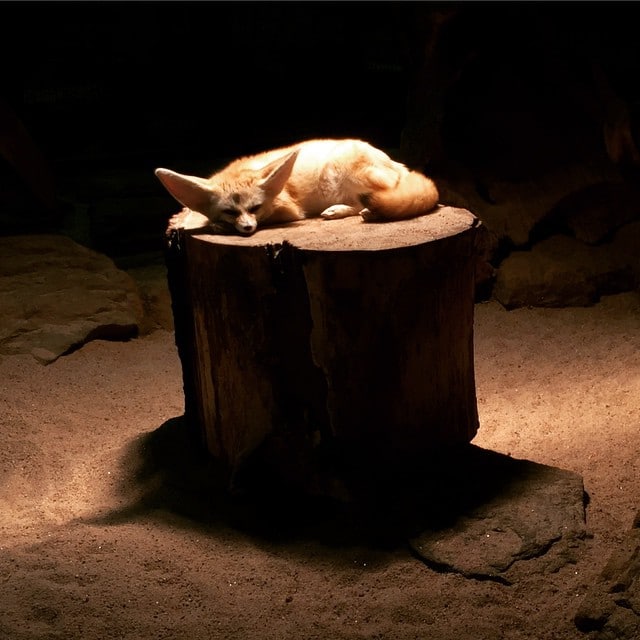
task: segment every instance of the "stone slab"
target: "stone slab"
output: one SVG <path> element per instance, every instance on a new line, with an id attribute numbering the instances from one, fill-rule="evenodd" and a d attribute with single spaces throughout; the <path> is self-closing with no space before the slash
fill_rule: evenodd
<path id="1" fill-rule="evenodd" d="M 537 569 L 544 572 L 556 570 L 565 564 L 577 561 L 581 541 L 586 537 L 585 512 L 585 495 L 582 478 L 573 472 L 476 449 L 469 470 L 476 474 L 475 487 L 470 483 L 468 496 L 464 497 L 465 483 L 458 485 L 459 495 L 452 500 L 453 507 L 435 523 L 410 539 L 411 549 L 431 567 L 441 571 L 454 572 L 470 578 L 493 580 L 506 584 L 516 582 L 522 563 L 535 558 L 543 558 Z"/>
<path id="2" fill-rule="evenodd" d="M 45 364 L 93 339 L 128 339 L 137 335 L 143 318 L 143 308 L 137 285 L 131 276 L 118 268 L 110 258 L 77 243 L 65 235 L 23 235 L 0 238 L 0 355 L 8 355 L 30 353 L 39 361 Z"/>

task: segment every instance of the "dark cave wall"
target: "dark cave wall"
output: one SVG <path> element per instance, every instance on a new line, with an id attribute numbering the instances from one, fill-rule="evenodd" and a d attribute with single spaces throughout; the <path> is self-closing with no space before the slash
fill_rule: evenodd
<path id="1" fill-rule="evenodd" d="M 2 59 L 12 61 L 0 87 L 0 100 L 24 125 L 31 140 L 18 137 L 11 126 L 0 143 L 0 219 L 4 234 L 61 229 L 101 250 L 117 254 L 157 248 L 175 204 L 152 174 L 156 166 L 170 166 L 185 172 L 206 173 L 233 157 L 315 136 L 359 136 L 381 146 L 396 146 L 405 115 L 406 76 L 401 27 L 404 13 L 392 3 L 372 3 L 364 19 L 343 3 L 159 2 L 15 3 L 5 25 L 8 38 L 0 40 Z M 46 209 L 34 186 L 48 169 L 52 175 L 58 197 L 57 207 Z M 28 148 L 28 141 L 45 159 L 41 164 L 32 156 L 19 165 L 11 155 L 12 147 Z"/>
<path id="2" fill-rule="evenodd" d="M 624 225 L 638 223 L 636 134 L 640 59 L 630 3 L 602 2 L 587 3 L 271 2 L 139 2 L 55 3 L 13 3 L 1 45 L 6 70 L 0 92 L 5 115 L 0 142 L 0 219 L 4 234 L 60 231 L 113 256 L 159 250 L 166 220 L 177 209 L 152 174 L 157 165 L 203 175 L 235 156 L 316 136 L 362 136 L 437 178 L 443 202 L 468 208 L 483 220 L 487 233 L 483 250 L 489 292 L 496 272 L 513 251 L 528 251 L 555 234 L 593 237 L 593 224 L 606 229 L 593 244 L 612 238 Z M 39 195 L 49 175 L 56 199 L 47 206 Z M 637 272 L 630 266 L 621 288 L 637 287 Z M 582 192 L 597 192 L 598 211 Z M 11 123 L 11 115 L 25 126 L 22 136 Z M 22 162 L 16 161 L 15 148 L 22 148 Z M 592 228 L 579 233 L 583 219 Z"/>
<path id="3" fill-rule="evenodd" d="M 395 145 L 405 115 L 404 60 L 401 29 L 406 9 L 391 3 L 369 3 L 365 19 L 345 3 L 271 2 L 142 2 L 108 3 L 41 3 L 42 19 L 29 27 L 29 51 L 14 72 L 8 92 L 38 141 L 54 156 L 107 153 L 119 156 L 172 152 L 179 156 L 186 149 L 193 157 L 224 158 L 294 141 L 305 136 L 350 135 L 357 131 L 383 145 Z"/>

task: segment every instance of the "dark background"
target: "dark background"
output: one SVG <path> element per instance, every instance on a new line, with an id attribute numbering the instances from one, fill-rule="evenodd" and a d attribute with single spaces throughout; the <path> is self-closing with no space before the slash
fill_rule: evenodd
<path id="1" fill-rule="evenodd" d="M 1 23 L 3 72 L 0 87 L 0 220 L 4 234 L 59 230 L 112 255 L 159 248 L 166 219 L 177 208 L 153 175 L 154 167 L 165 166 L 183 172 L 210 173 L 232 157 L 317 136 L 364 138 L 438 178 L 460 171 L 481 195 L 493 179 L 530 180 L 554 167 L 588 162 L 606 153 L 603 132 L 608 110 L 593 80 L 594 64 L 603 69 L 609 85 L 631 114 L 634 134 L 639 94 L 639 48 L 633 2 L 465 2 L 4 2 Z M 634 164 L 627 157 L 615 159 L 622 172 Z M 130 212 L 133 197 L 138 215 Z"/>
<path id="2" fill-rule="evenodd" d="M 410 61 L 406 38 L 412 6 L 403 3 L 293 2 L 55 2 L 12 4 L 17 14 L 5 26 L 13 43 L 2 57 L 9 62 L 4 92 L 46 154 L 54 160 L 79 156 L 99 160 L 110 157 L 171 157 L 173 153 L 206 157 L 232 156 L 310 136 L 361 135 L 381 145 L 397 145 L 405 116 L 407 71 Z"/>

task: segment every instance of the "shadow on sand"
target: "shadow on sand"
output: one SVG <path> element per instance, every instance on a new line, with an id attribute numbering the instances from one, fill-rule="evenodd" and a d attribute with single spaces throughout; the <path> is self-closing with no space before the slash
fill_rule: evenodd
<path id="1" fill-rule="evenodd" d="M 436 532 L 454 528 L 461 519 L 502 496 L 519 496 L 555 468 L 516 459 L 471 445 L 455 448 L 410 465 L 364 460 L 354 454 L 328 455 L 315 466 L 312 483 L 293 477 L 281 478 L 268 456 L 255 456 L 230 486 L 228 475 L 205 450 L 189 429 L 182 416 L 173 418 L 130 443 L 122 459 L 120 497 L 125 506 L 99 517 L 100 523 L 113 524 L 149 516 L 174 521 L 178 518 L 183 525 L 212 532 L 229 527 L 270 542 L 285 542 L 309 537 L 329 545 L 369 544 L 384 548 L 406 546 L 407 540 L 419 536 L 425 531 Z"/>

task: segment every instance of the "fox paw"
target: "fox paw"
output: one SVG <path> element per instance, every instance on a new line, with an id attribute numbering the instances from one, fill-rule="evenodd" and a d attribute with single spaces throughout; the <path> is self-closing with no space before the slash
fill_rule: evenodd
<path id="1" fill-rule="evenodd" d="M 380 220 L 380 216 L 377 215 L 367 208 L 363 208 L 359 213 L 359 214 L 363 219 L 363 220 L 368 222 Z"/>
<path id="2" fill-rule="evenodd" d="M 354 207 L 348 205 L 340 204 L 336 204 L 325 209 L 320 215 L 323 219 L 337 219 L 352 216 L 358 214 Z"/>
<path id="3" fill-rule="evenodd" d="M 188 215 L 189 209 L 183 208 L 180 212 L 173 215 L 170 217 L 167 228 L 165 233 L 167 237 L 177 230 L 185 227 L 185 221 Z"/>

